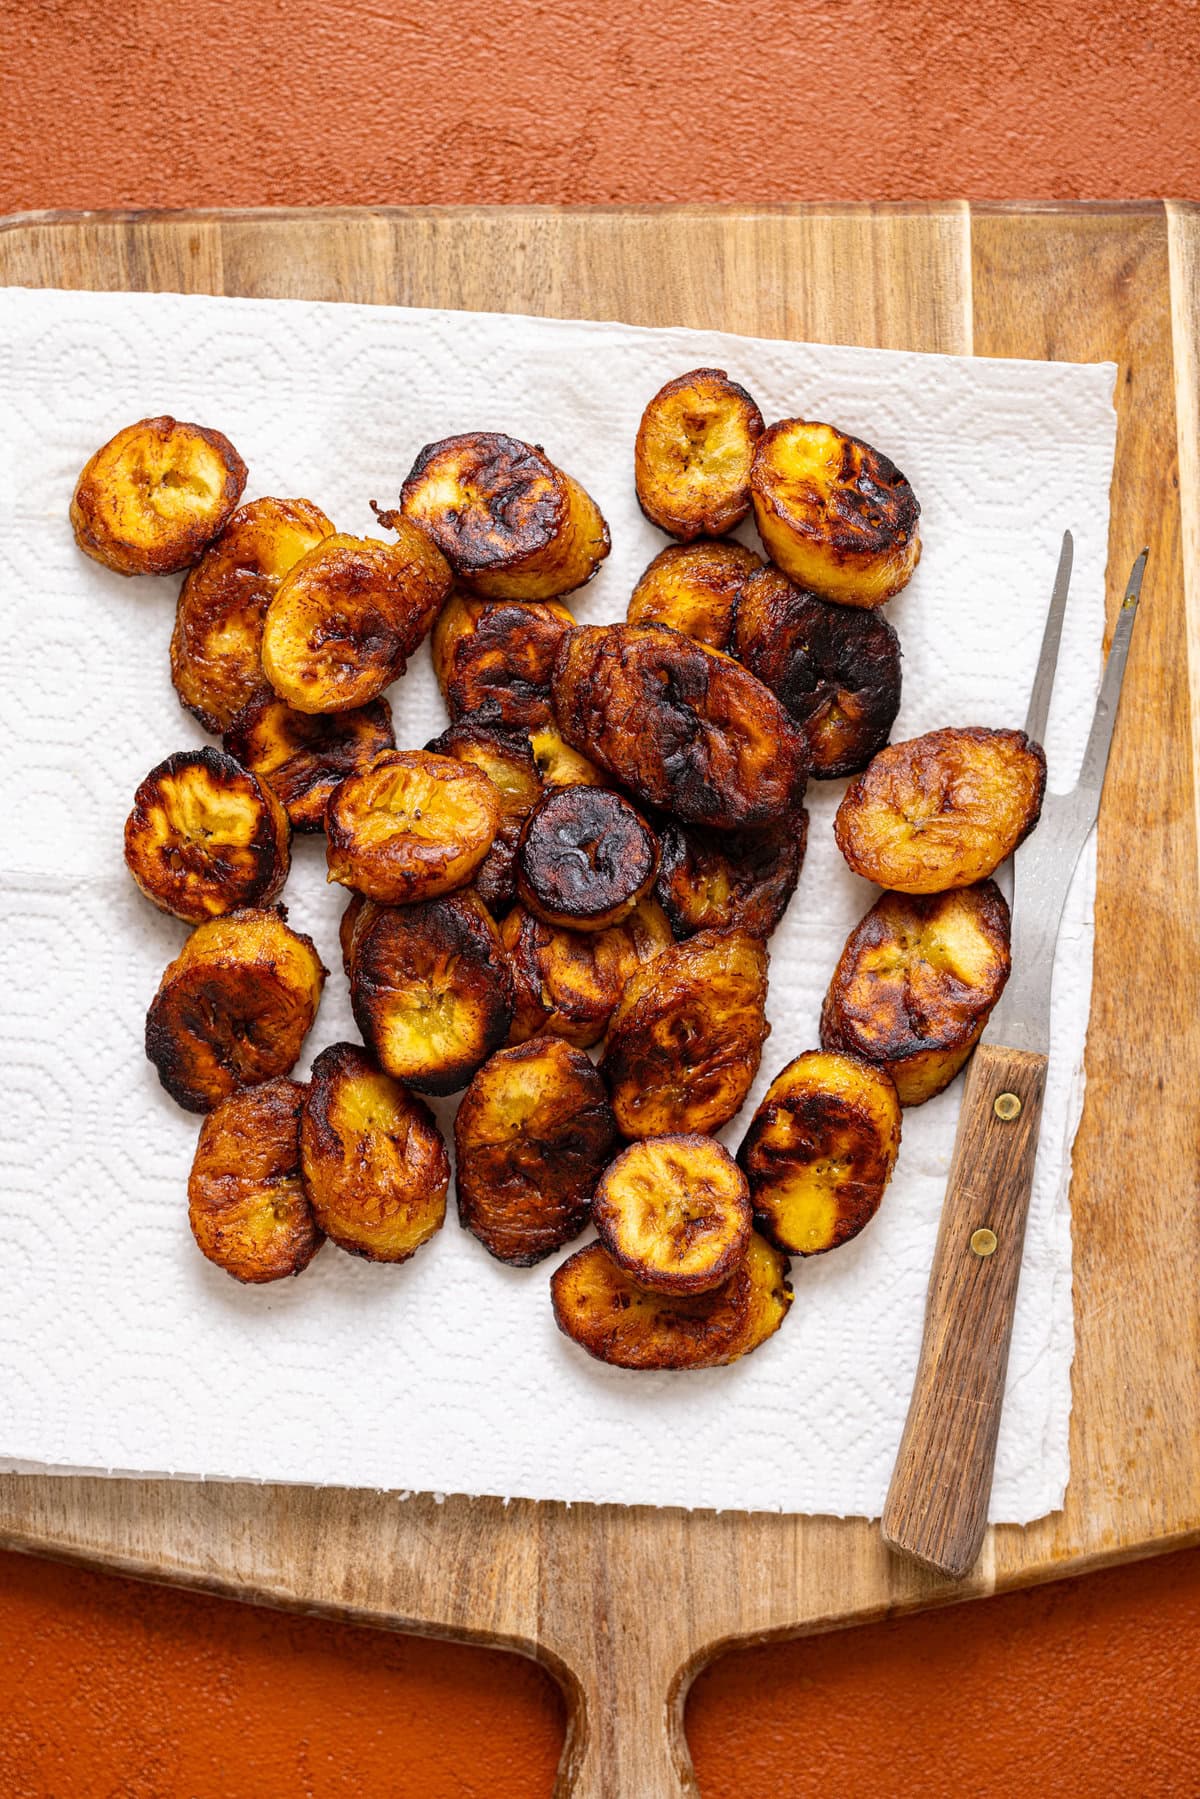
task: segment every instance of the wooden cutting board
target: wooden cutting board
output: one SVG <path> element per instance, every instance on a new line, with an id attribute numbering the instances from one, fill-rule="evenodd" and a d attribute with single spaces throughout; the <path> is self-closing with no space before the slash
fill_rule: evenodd
<path id="1" fill-rule="evenodd" d="M 953 353 L 1118 362 L 1120 419 L 1110 538 L 1109 620 L 1134 553 L 1149 541 L 1151 557 L 1101 824 L 1095 978 L 1084 1118 L 1076 1146 L 1073 1197 L 1076 1325 L 1070 1482 L 1065 1510 L 1030 1527 L 992 1530 L 976 1574 L 958 1588 L 890 1559 L 869 1521 L 397 1497 L 351 1490 L 21 1476 L 0 1477 L 0 1543 L 260 1601 L 516 1649 L 539 1658 L 562 1679 L 572 1715 L 558 1791 L 592 1799 L 659 1799 L 695 1790 L 681 1725 L 683 1698 L 698 1667 L 730 1643 L 810 1631 L 1045 1580 L 1200 1537 L 1200 1284 L 1197 1279 L 1200 1176 L 1200 949 L 1196 765 L 1200 726 L 1200 209 L 1170 204 L 1018 208 L 942 206 L 633 211 L 417 210 L 35 216 L 0 223 L 0 284 L 162 290 L 510 310 Z"/>

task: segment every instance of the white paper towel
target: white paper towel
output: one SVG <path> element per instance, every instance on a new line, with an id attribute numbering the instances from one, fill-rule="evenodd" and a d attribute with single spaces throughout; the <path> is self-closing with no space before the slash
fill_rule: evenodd
<path id="1" fill-rule="evenodd" d="M 222 428 L 250 465 L 248 493 L 311 496 L 347 532 L 376 531 L 367 500 L 392 501 L 420 444 L 468 428 L 496 429 L 539 442 L 595 495 L 611 526 L 614 551 L 596 581 L 570 603 L 587 622 L 621 618 L 635 578 L 665 541 L 639 514 L 632 483 L 632 445 L 642 405 L 666 378 L 702 362 L 722 366 L 754 393 L 767 419 L 796 414 L 831 420 L 892 455 L 920 496 L 925 554 L 911 586 L 888 607 L 906 656 L 897 739 L 945 724 L 1021 724 L 1063 528 L 1075 531 L 1075 576 L 1048 744 L 1051 787 L 1068 786 L 1082 749 L 1100 668 L 1114 369 L 868 351 L 609 325 L 310 303 L 0 291 L 0 553 L 5 645 L 2 1026 L 7 1081 L 0 1216 L 0 1451 L 15 1463 L 548 1498 L 875 1515 L 880 1510 L 909 1395 L 961 1084 L 905 1118 L 899 1166 L 877 1219 L 834 1255 L 793 1264 L 796 1304 L 777 1338 L 733 1368 L 689 1374 L 631 1374 L 595 1364 L 556 1333 L 548 1299 L 548 1268 L 505 1269 L 453 1222 L 403 1268 L 375 1267 L 327 1247 L 300 1280 L 248 1291 L 202 1260 L 189 1235 L 184 1191 L 198 1123 L 167 1100 L 142 1052 L 145 1006 L 186 932 L 137 894 L 121 862 L 122 823 L 139 778 L 170 751 L 204 741 L 169 686 L 167 650 L 177 582 L 111 576 L 74 549 L 66 512 L 84 458 L 127 421 L 162 412 Z M 1086 856 L 1067 911 L 1054 988 L 1054 1046 L 992 1502 L 992 1519 L 1024 1522 L 1060 1505 L 1067 1477 L 1072 1329 L 1068 1184 L 1090 986 L 1093 863 Z M 733 1143 L 778 1068 L 816 1041 L 820 1000 L 844 937 L 874 896 L 837 855 L 830 823 L 844 783 L 812 784 L 809 858 L 789 914 L 771 942 L 770 1041 Z M 354 1035 L 336 941 L 343 890 L 323 885 L 323 839 L 299 839 L 286 897 L 294 924 L 314 935 L 332 972 L 308 1049 Z M 425 650 L 392 695 L 400 745 L 417 747 L 446 723 Z"/>

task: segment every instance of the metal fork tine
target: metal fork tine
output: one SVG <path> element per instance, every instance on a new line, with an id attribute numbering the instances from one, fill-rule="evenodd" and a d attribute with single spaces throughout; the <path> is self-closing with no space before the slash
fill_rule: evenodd
<path id="1" fill-rule="evenodd" d="M 1106 664 L 1077 784 L 1077 791 L 1092 791 L 1098 796 L 1103 783 L 1117 712 L 1126 660 L 1138 605 L 1148 549 L 1144 549 L 1133 563 Z"/>
<path id="2" fill-rule="evenodd" d="M 1063 535 L 1060 557 L 1050 605 L 1046 619 L 1041 647 L 1024 728 L 1027 735 L 1039 743 L 1044 739 L 1053 688 L 1062 630 L 1073 565 L 1073 535 L 1068 529 Z"/>

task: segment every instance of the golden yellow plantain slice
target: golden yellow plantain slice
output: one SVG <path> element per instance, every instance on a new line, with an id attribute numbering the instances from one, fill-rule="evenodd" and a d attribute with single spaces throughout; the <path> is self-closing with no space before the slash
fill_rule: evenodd
<path id="1" fill-rule="evenodd" d="M 756 444 L 763 431 L 763 418 L 753 398 L 721 369 L 699 367 L 668 382 L 648 404 L 641 418 L 635 446 L 635 484 L 640 507 L 653 524 L 686 543 L 703 535 L 720 536 L 747 515 L 750 505 L 749 477 Z"/>
<path id="2" fill-rule="evenodd" d="M 653 830 L 626 800 L 604 789 L 585 785 L 549 791 L 525 821 L 518 848 L 518 894 L 522 904 L 549 924 L 577 930 L 600 931 L 620 922 L 650 893 L 659 868 L 659 845 Z"/>
<path id="3" fill-rule="evenodd" d="M 629 623 L 667 625 L 720 651 L 730 650 L 738 599 L 749 577 L 763 566 L 761 556 L 736 541 L 703 539 L 687 544 L 672 544 L 658 554 L 643 572 L 630 599 L 627 614 Z"/>
<path id="4" fill-rule="evenodd" d="M 510 1040 L 518 1043 L 545 1031 L 584 1049 L 600 1040 L 625 989 L 634 972 L 673 943 L 670 925 L 656 901 L 645 899 L 622 922 L 603 931 L 580 932 L 549 925 L 518 905 L 501 924 L 501 935 L 513 971 L 515 1005 Z"/>
<path id="5" fill-rule="evenodd" d="M 193 924 L 243 908 L 269 904 L 281 891 L 290 868 L 290 829 L 286 813 L 271 789 L 229 755 L 209 748 L 175 753 L 150 771 L 138 788 L 124 830 L 124 859 L 138 887 L 158 908 Z"/>
<path id="6" fill-rule="evenodd" d="M 551 1276 L 551 1297 L 557 1328 L 595 1359 L 631 1370 L 685 1370 L 723 1364 L 750 1333 L 751 1282 L 745 1261 L 719 1287 L 686 1296 L 645 1289 L 617 1266 L 601 1243 L 591 1243 L 572 1254 Z"/>
<path id="7" fill-rule="evenodd" d="M 684 939 L 702 930 L 739 931 L 766 939 L 782 919 L 797 885 L 804 859 L 809 815 L 802 807 L 789 819 L 771 829 L 756 831 L 715 831 L 667 820 L 658 824 L 662 859 L 654 893 L 668 916 L 676 938 Z"/>
<path id="8" fill-rule="evenodd" d="M 144 419 L 123 429 L 91 456 L 80 474 L 69 509 L 76 545 L 96 561 L 122 575 L 174 573 L 193 565 L 230 519 L 246 482 L 247 469 L 231 442 L 218 431 L 163 416 Z"/>
<path id="9" fill-rule="evenodd" d="M 326 810 L 333 793 L 348 776 L 369 767 L 381 753 L 395 748 L 391 709 L 386 697 L 354 710 L 325 715 L 297 711 L 278 698 L 269 687 L 260 687 L 223 736 L 223 747 L 267 784 L 283 805 L 294 830 L 313 833 L 324 828 Z"/>
<path id="10" fill-rule="evenodd" d="M 243 1283 L 264 1283 L 301 1273 L 324 1242 L 302 1176 L 299 1138 L 306 1088 L 290 1079 L 277 1078 L 228 1097 L 203 1121 L 188 1184 L 189 1220 L 195 1241 L 206 1258 Z"/>
<path id="11" fill-rule="evenodd" d="M 550 682 L 556 656 L 565 633 L 576 621 L 566 608 L 554 602 L 487 601 L 456 589 L 440 612 L 430 641 L 435 673 L 452 719 L 469 719 L 530 731 L 552 721 Z"/>
<path id="12" fill-rule="evenodd" d="M 790 1265 L 788 1258 L 756 1232 L 752 1232 L 747 1249 L 745 1265 L 750 1287 L 748 1308 L 744 1322 L 733 1342 L 718 1359 L 721 1365 L 729 1364 L 754 1351 L 780 1328 L 790 1309 L 794 1296 L 789 1277 Z"/>
<path id="13" fill-rule="evenodd" d="M 599 1238 L 616 1265 L 643 1287 L 676 1294 L 701 1293 L 725 1282 L 745 1257 L 751 1230 L 751 1208 L 747 1180 L 727 1151 L 713 1138 L 695 1133 L 647 1139 L 630 1145 L 606 1168 L 596 1190 L 593 1215 Z"/>
<path id="14" fill-rule="evenodd" d="M 476 765 L 422 751 L 392 751 L 381 754 L 365 769 L 348 777 L 335 791 L 325 815 L 329 879 L 350 887 L 383 904 L 410 904 L 434 898 L 468 884 L 488 853 L 502 819 L 498 790 Z"/>

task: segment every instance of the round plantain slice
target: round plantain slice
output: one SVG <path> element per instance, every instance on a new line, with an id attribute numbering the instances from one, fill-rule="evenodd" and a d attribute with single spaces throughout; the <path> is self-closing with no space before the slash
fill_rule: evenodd
<path id="1" fill-rule="evenodd" d="M 833 832 L 851 870 L 885 888 L 904 893 L 931 893 L 970 885 L 992 874 L 1035 827 L 1041 813 L 1046 781 L 1046 762 L 1042 747 L 1018 731 L 969 727 L 941 729 L 882 750 L 846 790 L 835 817 Z"/>
<path id="2" fill-rule="evenodd" d="M 327 516 L 309 500 L 262 498 L 240 507 L 185 580 L 180 591 L 170 649 L 172 680 L 183 706 L 211 733 L 225 730 L 262 684 L 261 644 L 265 611 L 287 571 L 335 530 Z"/>
<path id="3" fill-rule="evenodd" d="M 92 455 L 80 474 L 70 506 L 70 519 L 78 548 L 98 562 L 122 575 L 169 574 L 192 566 L 228 522 L 244 487 L 248 469 L 232 444 L 221 432 L 160 415 L 127 426 Z"/>
<path id="4" fill-rule="evenodd" d="M 853 1055 L 812 1051 L 798 1056 L 775 1078 L 755 1113 L 737 1156 L 749 1182 L 756 1226 L 775 1247 L 790 1254 L 813 1255 L 833 1249 L 855 1237 L 875 1215 L 895 1165 L 901 1134 L 900 1099 L 887 1072 Z"/>
<path id="5" fill-rule="evenodd" d="M 124 832 L 124 859 L 138 887 L 159 909 L 192 923 L 272 901 L 282 889 L 290 869 L 290 829 L 286 813 L 271 789 L 229 755 L 209 748 L 175 753 L 151 770 L 137 789 Z"/>
<path id="6" fill-rule="evenodd" d="M 777 569 L 766 567 L 746 582 L 738 602 L 733 653 L 782 701 L 805 735 L 811 775 L 827 780 L 857 773 L 885 745 L 901 701 L 901 658 L 899 640 L 892 626 L 877 612 L 831 604 L 793 586 Z"/>
<path id="7" fill-rule="evenodd" d="M 1011 972 L 1009 907 L 995 883 L 988 882 L 928 897 L 885 893 L 848 936 L 823 1004 L 820 1035 L 823 1048 L 860 1056 L 885 1069 L 894 1081 L 902 1106 L 920 1105 L 946 1087 L 966 1062 Z"/>
<path id="8" fill-rule="evenodd" d="M 555 1322 L 563 1333 L 597 1360 L 631 1370 L 683 1370 L 716 1366 L 731 1359 L 750 1332 L 752 1301 L 749 1268 L 744 1261 L 719 1287 L 685 1296 L 648 1290 L 617 1266 L 601 1243 L 596 1242 L 579 1249 L 553 1272 L 550 1285 Z"/>
<path id="9" fill-rule="evenodd" d="M 188 1183 L 189 1220 L 195 1241 L 206 1258 L 242 1283 L 261 1284 L 301 1273 L 322 1245 L 323 1234 L 315 1218 L 301 1169 L 300 1124 L 307 1088 L 291 1079 L 277 1078 L 228 1097 L 203 1121 Z"/>
<path id="10" fill-rule="evenodd" d="M 703 930 L 738 931 L 766 939 L 781 921 L 797 885 L 805 855 L 809 813 L 801 807 L 789 820 L 766 831 L 717 832 L 667 819 L 659 824 L 661 859 L 655 892 L 679 940 Z"/>
<path id="11" fill-rule="evenodd" d="M 770 1027 L 764 1017 L 768 956 L 762 940 L 740 933 L 703 932 L 666 950 L 631 976 L 612 1018 L 600 1068 L 609 1085 L 619 1129 L 629 1139 L 714 1131 L 729 1121 L 741 1106 L 755 1076 Z"/>
<path id="12" fill-rule="evenodd" d="M 555 724 L 551 723 L 536 728 L 529 733 L 529 740 L 540 779 L 547 788 L 579 785 L 606 786 L 607 776 L 585 757 L 567 743 Z"/>
<path id="13" fill-rule="evenodd" d="M 575 628 L 566 635 L 555 666 L 552 696 L 562 736 L 644 803 L 674 812 L 681 820 L 722 829 L 753 828 L 781 823 L 802 804 L 806 781 L 807 751 L 800 731 L 775 696 L 735 660 L 668 627 L 625 625 Z"/>
<path id="14" fill-rule="evenodd" d="M 545 1036 L 497 1052 L 477 1071 L 463 1097 L 455 1121 L 456 1187 L 460 1220 L 496 1259 L 518 1266 L 533 1265 L 577 1235 L 587 1223 L 594 1189 L 616 1142 L 616 1129 L 604 1084 L 587 1056 L 559 1039 Z"/>
<path id="15" fill-rule="evenodd" d="M 502 434 L 473 431 L 423 446 L 400 492 L 402 512 L 427 532 L 463 584 L 483 598 L 547 601 L 575 590 L 590 580 L 611 549 L 608 528 L 596 504 L 578 482 L 551 463 L 541 449 Z"/>
<path id="16" fill-rule="evenodd" d="M 750 478 L 757 527 L 770 560 L 800 587 L 838 604 L 868 608 L 880 606 L 906 586 L 920 558 L 919 505 L 908 481 L 888 458 L 866 443 L 823 423 L 791 418 L 772 425 L 758 441 Z"/>
<path id="17" fill-rule="evenodd" d="M 675 378 L 660 389 L 644 410 L 635 443 L 635 481 L 638 500 L 645 515 L 662 530 L 687 543 L 703 535 L 720 536 L 744 519 L 750 508 L 749 478 L 755 447 L 763 431 L 763 418 L 751 395 L 719 368 L 698 368 Z"/>
<path id="18" fill-rule="evenodd" d="M 749 577 L 764 566 L 757 553 L 734 541 L 701 539 L 691 544 L 671 544 L 653 559 L 637 582 L 626 613 L 629 623 L 667 625 L 719 651 L 730 650 L 739 596 Z"/>
<path id="19" fill-rule="evenodd" d="M 343 1042 L 328 1047 L 314 1061 L 300 1129 L 303 1174 L 318 1225 L 339 1248 L 374 1262 L 405 1262 L 443 1226 L 451 1166 L 441 1132 L 429 1108 L 396 1080 L 379 1069 L 361 1047 Z"/>
<path id="20" fill-rule="evenodd" d="M 518 893 L 522 904 L 549 924 L 577 930 L 602 931 L 624 919 L 652 889 L 658 870 L 660 845 L 652 829 L 627 801 L 606 789 L 585 785 L 550 790 L 525 821 L 518 850 Z"/>
<path id="21" fill-rule="evenodd" d="M 475 875 L 473 885 L 494 917 L 502 917 L 516 900 L 517 852 L 523 822 L 543 793 L 542 784 L 527 735 L 468 720 L 462 720 L 425 745 L 427 752 L 454 757 L 481 770 L 496 788 L 502 813 L 492 845 Z"/>
<path id="22" fill-rule="evenodd" d="M 456 589 L 439 614 L 431 642 L 435 674 L 453 720 L 468 717 L 522 730 L 535 729 L 553 720 L 549 683 L 563 636 L 576 622 L 568 609 L 554 602 L 486 601 Z"/>
<path id="23" fill-rule="evenodd" d="M 501 924 L 501 937 L 512 967 L 515 1003 L 510 1042 L 522 1042 L 542 1032 L 554 1035 L 584 1049 L 603 1037 L 616 1005 L 635 971 L 672 944 L 671 928 L 660 906 L 650 899 L 643 900 L 622 922 L 603 931 L 577 932 L 550 925 L 517 905 Z"/>
<path id="24" fill-rule="evenodd" d="M 467 884 L 488 854 L 501 820 L 500 797 L 488 777 L 475 765 L 422 751 L 392 751 L 381 754 L 364 770 L 347 778 L 336 791 L 325 814 L 329 879 L 350 887 L 383 904 L 410 904 L 435 898 Z"/>
<path id="25" fill-rule="evenodd" d="M 469 891 L 402 908 L 381 907 L 360 918 L 353 940 L 350 977 L 352 1013 L 367 1046 L 386 1072 L 425 1093 L 444 1095 L 464 1087 L 479 1066 L 505 1041 L 513 1015 L 513 980 L 495 924 L 477 894 Z"/>
<path id="26" fill-rule="evenodd" d="M 407 660 L 421 643 L 448 592 L 452 576 L 444 560 L 423 533 L 406 524 L 397 544 L 334 533 L 301 558 L 287 573 L 266 609 L 261 646 L 263 672 L 278 695 L 297 710 L 313 713 L 346 711 L 366 705 L 403 673 Z"/>
<path id="27" fill-rule="evenodd" d="M 260 687 L 223 735 L 224 748 L 270 787 L 284 807 L 294 830 L 313 833 L 324 829 L 327 806 L 334 791 L 348 776 L 369 767 L 381 753 L 395 748 L 391 709 L 386 697 L 354 710 L 327 715 L 299 712 L 278 698 L 270 688 Z"/>
<path id="28" fill-rule="evenodd" d="M 145 1050 L 167 1092 L 186 1110 L 207 1113 L 233 1092 L 290 1072 L 314 1020 L 326 974 L 311 938 L 288 927 L 279 908 L 243 910 L 199 925 L 164 972 L 146 1017 Z"/>
<path id="29" fill-rule="evenodd" d="M 751 1208 L 747 1180 L 727 1151 L 710 1136 L 687 1134 L 648 1139 L 629 1146 L 607 1167 L 597 1186 L 592 1214 L 599 1238 L 616 1265 L 643 1287 L 676 1294 L 700 1293 L 722 1284 L 744 1260 L 751 1232 Z"/>

